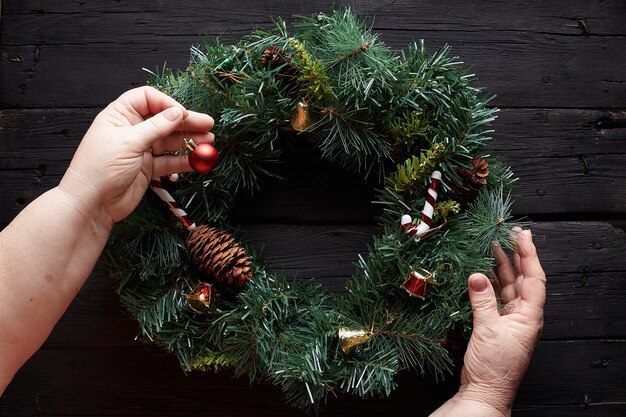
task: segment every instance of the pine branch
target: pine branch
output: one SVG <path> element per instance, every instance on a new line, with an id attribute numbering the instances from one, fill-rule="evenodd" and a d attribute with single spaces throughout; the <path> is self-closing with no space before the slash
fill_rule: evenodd
<path id="1" fill-rule="evenodd" d="M 207 349 L 200 355 L 194 358 L 191 363 L 191 368 L 195 370 L 205 371 L 212 371 L 216 372 L 223 369 L 233 367 L 239 361 L 239 357 L 236 356 L 229 353 L 219 352 L 215 352 L 209 349 Z"/>
<path id="2" fill-rule="evenodd" d="M 387 396 L 391 394 L 392 390 L 396 388 L 396 384 L 393 379 L 398 370 L 398 359 L 391 353 L 373 352 L 372 358 L 366 361 L 351 361 L 350 365 L 351 371 L 349 376 L 339 384 L 340 388 L 349 393 L 353 392 L 363 398 L 367 398 L 376 395 Z"/>
<path id="3" fill-rule="evenodd" d="M 479 251 L 486 254 L 490 252 L 492 242 L 497 242 L 502 246 L 510 249 L 514 249 L 516 240 L 513 228 L 526 226 L 529 222 L 519 221 L 509 221 L 512 217 L 511 210 L 513 201 L 510 194 L 504 195 L 502 187 L 498 190 L 483 190 L 462 216 L 462 221 L 467 227 L 468 233 L 475 243 Z"/>
<path id="4" fill-rule="evenodd" d="M 387 178 L 387 186 L 392 188 L 395 192 L 406 192 L 419 195 L 423 194 L 426 182 L 439 163 L 441 158 L 445 151 L 445 147 L 441 144 L 435 142 L 429 149 L 418 156 L 414 156 L 407 160 L 402 164 L 397 165 L 397 171 Z"/>

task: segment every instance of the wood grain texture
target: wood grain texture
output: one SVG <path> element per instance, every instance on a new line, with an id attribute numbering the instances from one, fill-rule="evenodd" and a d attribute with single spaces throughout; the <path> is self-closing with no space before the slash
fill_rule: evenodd
<path id="1" fill-rule="evenodd" d="M 626 112 L 611 110 L 544 109 L 502 109 L 494 125 L 493 152 L 509 163 L 520 180 L 515 192 L 517 199 L 514 212 L 521 215 L 529 215 L 592 213 L 594 219 L 603 216 L 619 217 L 626 213 L 626 170 Z M 242 197 L 237 215 L 239 221 L 341 223 L 370 223 L 379 210 L 370 203 L 375 197 L 374 189 L 377 185 L 375 179 L 365 183 L 360 175 L 347 173 L 337 166 L 318 159 L 317 154 L 311 154 L 302 136 L 297 136 L 294 151 L 286 151 L 283 162 L 274 169 L 284 180 L 267 179 L 261 182 L 263 191 L 251 197 Z M 58 183 L 83 135 L 98 109 L 49 109 L 45 110 L 0 110 L 0 128 L 4 139 L 0 143 L 0 182 L 15 184 L 4 191 L 4 198 L 0 200 L 0 224 L 6 224 L 29 202 Z M 252 205 L 255 210 L 245 210 Z"/>
<path id="2" fill-rule="evenodd" d="M 380 30 L 386 43 L 396 48 L 404 47 L 414 40 L 425 37 L 430 51 L 446 43 L 454 43 L 454 50 L 473 70 L 481 80 L 477 83 L 498 96 L 493 100 L 494 105 L 505 107 L 617 107 L 624 103 L 626 96 L 626 70 L 618 63 L 626 61 L 626 43 L 622 37 L 580 37 L 564 36 L 557 40 L 551 35 L 533 33 L 513 34 L 462 32 L 431 32 L 426 34 L 399 30 Z M 153 33 L 140 42 L 125 43 L 124 48 L 119 48 L 114 42 L 24 45 L 4 45 L 0 51 L 0 59 L 5 63 L 0 79 L 4 89 L 0 106 L 6 108 L 41 108 L 43 102 L 52 107 L 103 106 L 124 90 L 145 83 L 148 74 L 142 70 L 143 66 L 153 70 L 166 64 L 173 68 L 185 68 L 188 57 L 188 47 L 200 40 L 196 34 L 168 37 Z M 100 33 L 106 33 L 108 26 L 104 21 L 99 28 Z"/>
<path id="3" fill-rule="evenodd" d="M 359 14 L 376 16 L 372 26 L 393 49 L 405 47 L 412 39 L 424 38 L 430 51 L 448 42 L 480 78 L 479 85 L 498 95 L 492 103 L 502 108 L 496 121 L 492 151 L 512 166 L 519 180 L 515 213 L 541 220 L 532 227 L 541 259 L 549 279 L 544 331 L 517 400 L 513 416 L 588 416 L 613 417 L 626 415 L 626 320 L 623 307 L 626 302 L 626 136 L 626 3 L 620 0 L 559 0 L 463 1 L 361 0 L 350 3 Z M 0 2 L 0 227 L 6 225 L 27 204 L 59 182 L 81 138 L 99 109 L 130 87 L 143 85 L 147 76 L 141 67 L 185 67 L 189 48 L 203 34 L 241 37 L 255 25 L 268 25 L 272 17 L 312 13 L 346 1 L 314 0 L 299 2 L 248 0 L 241 2 L 186 0 L 9 0 Z M 62 416 L 292 416 L 305 415 L 285 405 L 282 394 L 270 386 L 232 378 L 231 373 L 183 375 L 174 358 L 157 348 L 146 348 L 134 340 L 138 326 L 121 312 L 105 269 L 99 265 L 44 346 L 20 372 L 0 401 L 0 417 L 57 415 Z M 276 170 L 285 180 L 263 180 L 263 190 L 252 197 L 242 197 L 234 215 L 253 244 L 265 243 L 269 269 L 303 278 L 312 277 L 330 290 L 341 291 L 359 252 L 364 254 L 376 228 L 372 219 L 379 211 L 371 204 L 376 184 L 318 159 L 301 135 Z M 456 375 L 441 384 L 418 383 L 413 375 L 402 374 L 399 389 L 389 398 L 363 401 L 348 397 L 330 400 L 324 415 L 398 416 L 425 415 L 449 397 L 457 388 Z M 611 224 L 589 220 L 611 220 Z"/>
<path id="4" fill-rule="evenodd" d="M 110 348 L 78 349 L 65 348 L 61 349 L 42 349 L 35 355 L 6 391 L 0 402 L 2 409 L 0 416 L 54 415 L 129 416 L 201 415 L 206 416 L 241 415 L 268 416 L 280 415 L 303 416 L 307 414 L 285 406 L 281 392 L 265 384 L 255 384 L 250 387 L 244 378 L 232 380 L 228 370 L 217 374 L 193 373 L 185 377 L 174 358 L 154 349 L 132 348 Z M 626 386 L 626 381 L 622 377 L 626 369 L 626 347 L 624 341 L 598 341 L 540 342 L 524 382 L 519 392 L 515 407 L 526 409 L 521 415 L 542 416 L 554 407 L 621 402 Z M 400 388 L 388 398 L 362 401 L 346 396 L 329 400 L 323 415 L 332 416 L 351 415 L 380 416 L 424 415 L 446 399 L 455 388 L 454 375 L 445 383 L 437 385 L 432 381 L 418 383 L 414 376 L 407 374 L 400 377 Z M 88 391 L 88 411 L 78 398 L 84 395 Z M 541 409 L 531 409 L 538 403 L 543 405 Z"/>
<path id="5" fill-rule="evenodd" d="M 141 67 L 153 69 L 166 63 L 175 68 L 186 66 L 189 45 L 198 42 L 201 34 L 216 35 L 231 33 L 236 37 L 249 32 L 254 25 L 269 25 L 271 16 L 280 15 L 287 17 L 328 9 L 333 2 L 316 0 L 311 2 L 291 3 L 254 1 L 234 7 L 230 2 L 213 2 L 207 14 L 197 12 L 198 3 L 190 0 L 168 8 L 165 3 L 116 4 L 111 9 L 88 2 L 68 2 L 72 7 L 22 3 L 5 12 L 10 18 L 4 22 L 1 36 L 3 71 L 1 81 L 5 89 L 0 107 L 41 107 L 41 103 L 71 107 L 78 105 L 103 106 L 122 90 L 145 82 L 146 76 Z M 382 33 L 384 41 L 394 48 L 402 48 L 415 39 L 424 38 L 431 50 L 448 42 L 454 44 L 454 52 L 471 65 L 485 87 L 497 97 L 493 104 L 510 107 L 612 107 L 622 105 L 626 96 L 626 72 L 620 63 L 626 61 L 625 29 L 615 17 L 623 14 L 624 4 L 617 0 L 597 4 L 593 2 L 552 2 L 548 5 L 536 5 L 530 11 L 522 1 L 504 5 L 498 4 L 498 19 L 486 11 L 493 7 L 489 2 L 448 2 L 433 9 L 429 3 L 405 1 L 383 3 L 371 1 L 358 2 L 355 7 L 367 15 L 375 14 L 373 29 Z M 123 40 L 124 48 L 118 48 L 118 40 Z M 109 93 L 91 94 L 95 90 Z M 72 65 L 59 65 L 62 61 Z"/>
<path id="6" fill-rule="evenodd" d="M 227 371 L 216 374 L 193 373 L 187 376 L 183 374 L 174 358 L 159 351 L 140 348 L 97 348 L 92 350 L 76 349 L 41 349 L 25 367 L 24 384 L 17 379 L 0 400 L 0 416 L 13 417 L 35 415 L 144 416 L 170 416 L 174 415 L 215 416 L 231 415 L 236 416 L 303 416 L 308 415 L 285 405 L 282 393 L 267 384 L 249 384 L 245 378 L 232 379 L 232 375 Z M 400 416 L 407 412 L 422 413 L 432 407 L 434 396 L 440 402 L 454 390 L 443 386 L 436 390 L 415 384 L 415 378 L 405 376 L 401 379 L 403 388 L 396 395 L 384 400 L 369 400 L 362 402 L 355 398 L 331 399 L 324 415 L 350 415 L 355 410 L 370 416 L 384 414 Z M 88 410 L 76 398 L 88 393 Z"/>
<path id="7" fill-rule="evenodd" d="M 375 15 L 377 24 L 383 27 L 436 31 L 458 29 L 481 32 L 492 31 L 526 31 L 547 32 L 566 35 L 597 36 L 626 34 L 626 30 L 616 17 L 626 14 L 626 7 L 623 2 L 583 0 L 575 2 L 561 0 L 531 3 L 523 1 L 493 2 L 442 0 L 434 8 L 432 3 L 407 0 L 376 1 L 370 0 L 360 0 L 354 2 L 338 1 L 334 4 L 349 5 L 358 13 L 367 16 Z M 59 0 L 52 2 L 45 0 L 22 0 L 18 2 L 6 2 L 4 15 L 27 15 L 44 18 L 53 14 L 117 14 L 121 13 L 130 14 L 144 13 L 166 15 L 189 15 L 191 27 L 198 22 L 197 8 L 199 2 L 195 0 L 181 0 L 176 2 L 176 7 L 165 8 L 167 1 L 141 0 L 103 0 L 99 1 Z M 315 0 L 297 3 L 286 3 L 279 0 L 250 0 L 243 4 L 233 4 L 229 7 L 223 7 L 226 3 L 222 1 L 213 1 L 209 10 L 212 19 L 230 22 L 237 25 L 251 21 L 270 22 L 270 17 L 279 15 L 284 17 L 326 10 L 330 3 L 326 1 Z M 497 5 L 497 17 L 494 17 L 493 5 Z M 183 29 L 174 27 L 175 32 Z M 264 9 L 265 14 L 257 13 Z M 34 28 L 33 35 L 39 32 Z"/>

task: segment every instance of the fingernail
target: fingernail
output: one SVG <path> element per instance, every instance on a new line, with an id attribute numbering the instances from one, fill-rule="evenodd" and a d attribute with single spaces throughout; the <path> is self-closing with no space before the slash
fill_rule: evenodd
<path id="1" fill-rule="evenodd" d="M 176 107 L 171 107 L 164 112 L 163 115 L 166 119 L 172 122 L 173 122 L 180 118 L 182 114 L 182 112 L 180 108 Z"/>
<path id="2" fill-rule="evenodd" d="M 472 289 L 476 292 L 482 292 L 486 290 L 488 286 L 488 284 L 487 279 L 483 276 L 474 276 L 470 281 L 470 285 Z"/>
<path id="3" fill-rule="evenodd" d="M 527 229 L 520 231 L 520 234 L 522 234 L 529 237 L 531 236 L 531 231 Z"/>

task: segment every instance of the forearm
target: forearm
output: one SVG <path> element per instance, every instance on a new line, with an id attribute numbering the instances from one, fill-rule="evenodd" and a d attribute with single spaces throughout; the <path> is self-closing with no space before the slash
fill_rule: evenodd
<path id="1" fill-rule="evenodd" d="M 24 209 L 0 234 L 0 336 L 0 394 L 17 370 L 43 343 L 58 320 L 67 308 L 91 272 L 107 240 L 112 224 L 110 217 L 99 205 L 97 201 L 86 197 L 81 201 L 78 196 L 57 187 L 44 194 Z"/>

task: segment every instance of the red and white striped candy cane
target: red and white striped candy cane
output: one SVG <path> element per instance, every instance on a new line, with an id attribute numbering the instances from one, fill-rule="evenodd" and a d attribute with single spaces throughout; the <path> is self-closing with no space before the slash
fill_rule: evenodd
<path id="1" fill-rule="evenodd" d="M 407 214 L 403 215 L 401 219 L 401 229 L 410 236 L 415 236 L 415 240 L 419 241 L 420 236 L 424 235 L 431 227 L 434 208 L 438 195 L 438 191 L 442 176 L 440 171 L 434 170 L 431 176 L 431 183 L 428 189 L 424 208 L 422 212 L 421 220 L 417 225 L 413 225 L 411 216 Z"/>
<path id="2" fill-rule="evenodd" d="M 186 228 L 190 231 L 196 228 L 195 223 L 191 221 L 190 217 L 188 215 L 178 204 L 173 197 L 164 187 L 159 177 L 156 177 L 151 179 L 150 185 L 151 189 L 159 196 L 161 200 L 165 202 L 170 210 L 183 224 Z"/>

